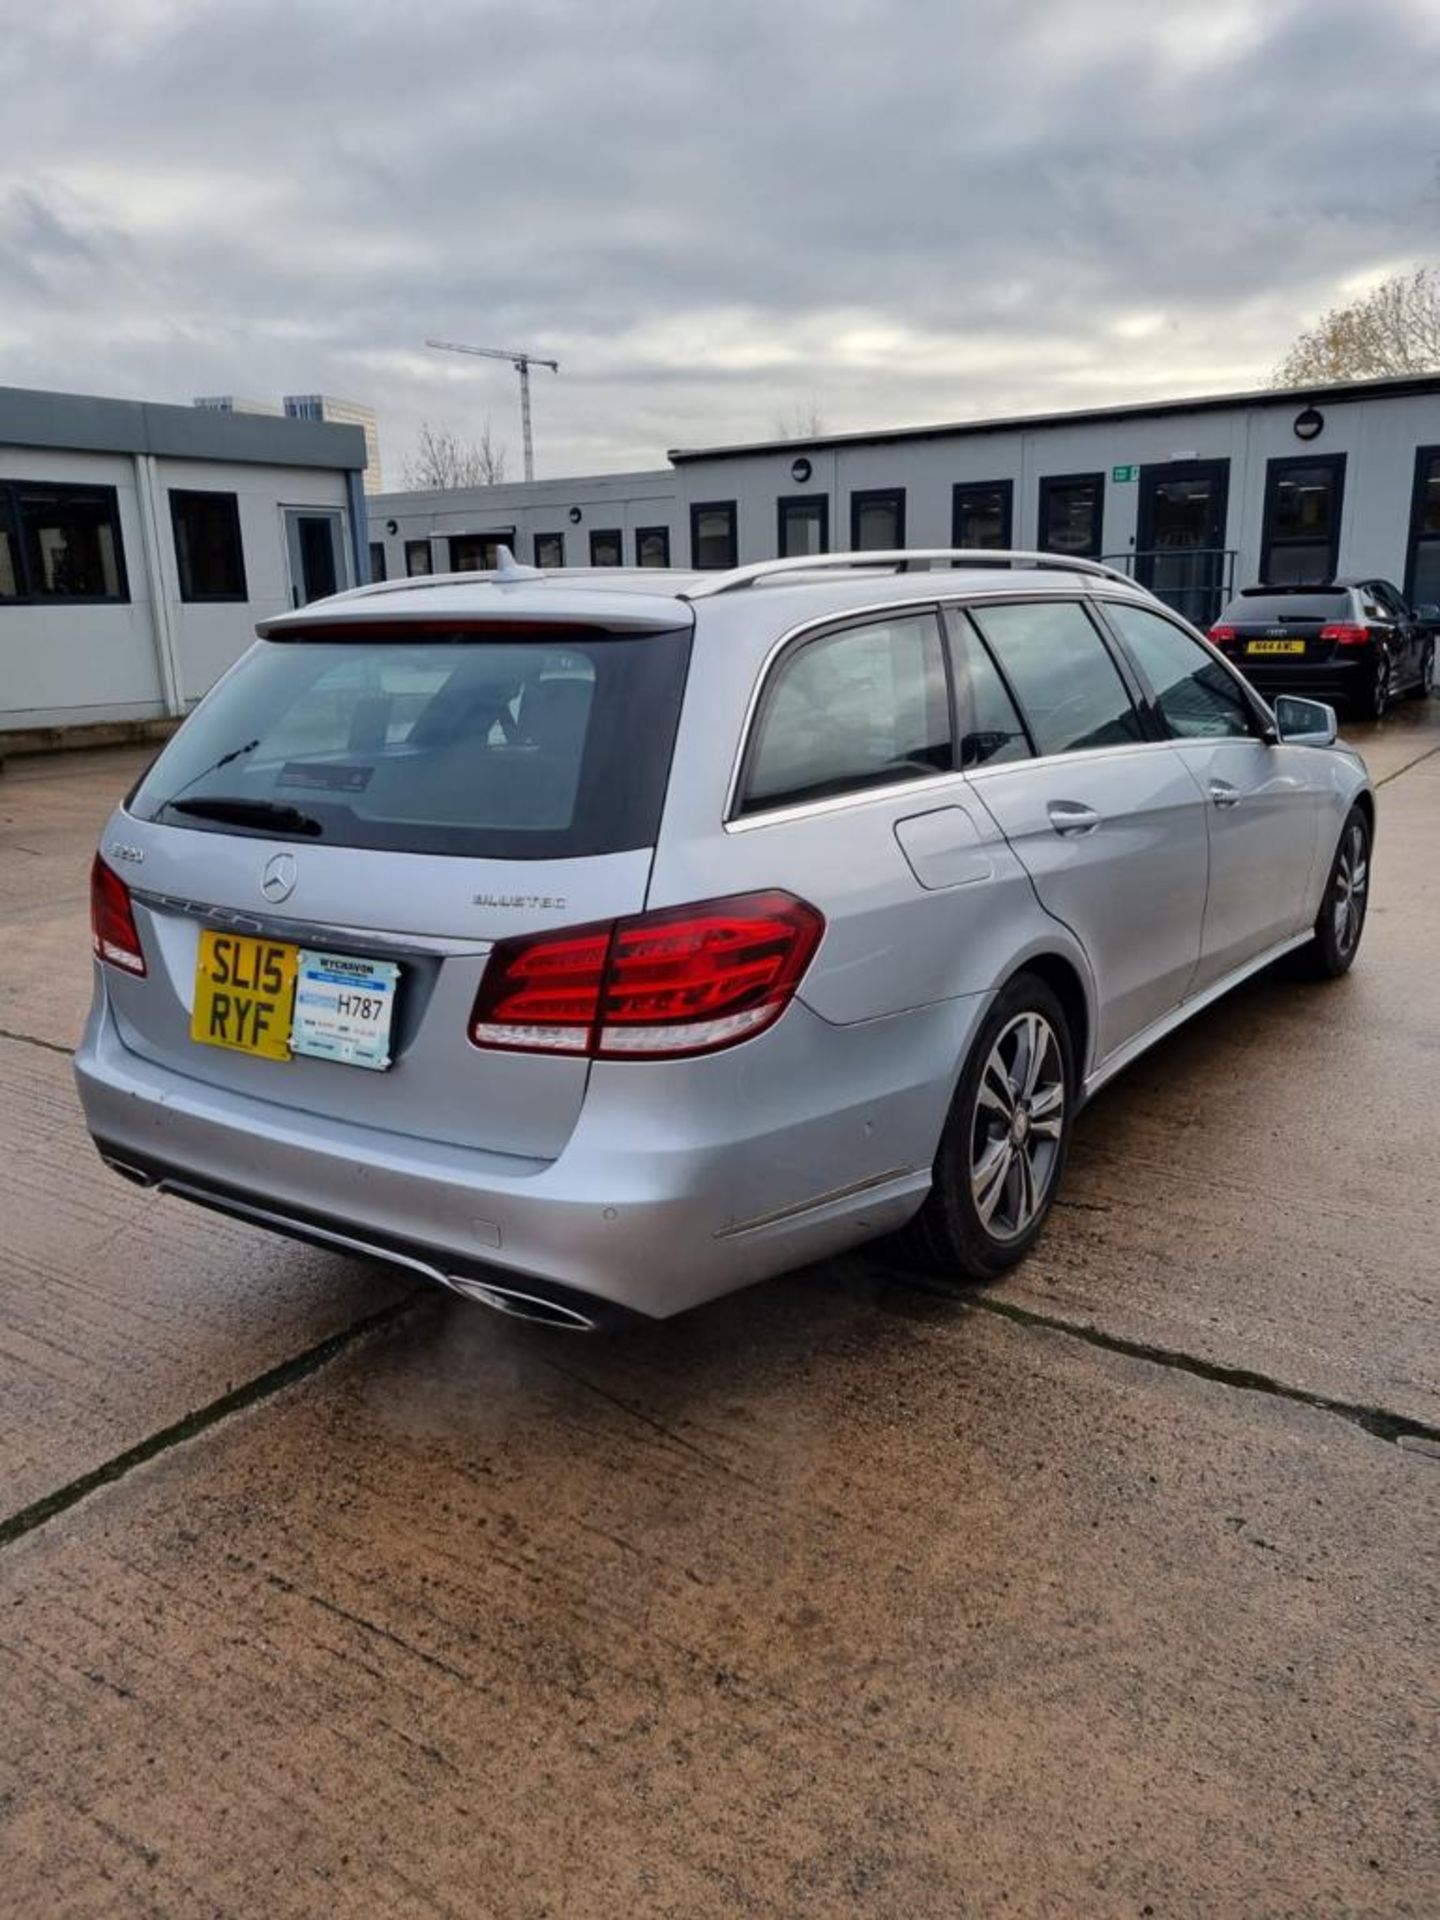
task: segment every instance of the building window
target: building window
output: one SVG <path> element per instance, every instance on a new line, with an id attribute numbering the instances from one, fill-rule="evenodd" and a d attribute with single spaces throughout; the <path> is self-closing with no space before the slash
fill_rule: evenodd
<path id="1" fill-rule="evenodd" d="M 617 529 L 592 529 L 589 536 L 590 562 L 592 567 L 619 567 L 623 565 L 623 540 L 621 531 Z"/>
<path id="2" fill-rule="evenodd" d="M 129 598 L 119 525 L 117 493 L 113 487 L 0 481 L 0 597 L 13 601 L 123 601 Z"/>
<path id="3" fill-rule="evenodd" d="M 369 547 L 369 573 L 371 582 L 384 582 L 387 576 L 386 554 L 383 542 L 370 542 Z"/>
<path id="4" fill-rule="evenodd" d="M 169 497 L 181 599 L 185 602 L 244 601 L 247 597 L 237 498 L 233 493 L 170 489 Z"/>
<path id="5" fill-rule="evenodd" d="M 1039 482 L 1038 546 L 1040 550 L 1076 557 L 1098 558 L 1102 550 L 1104 477 L 1101 472 L 1044 477 Z"/>
<path id="6" fill-rule="evenodd" d="M 692 503 L 690 510 L 692 564 L 698 569 L 711 570 L 732 568 L 737 564 L 738 544 L 736 502 Z"/>
<path id="7" fill-rule="evenodd" d="M 1334 578 L 1338 553 L 1340 518 L 1346 460 L 1344 454 L 1270 459 L 1267 466 L 1260 572 L 1261 583 L 1283 585 L 1328 581 Z"/>
<path id="8" fill-rule="evenodd" d="M 1440 605 L 1440 446 L 1418 448 L 1417 453 L 1405 584 L 1407 596 L 1412 605 Z M 4 590 L 0 579 L 0 593 Z"/>
<path id="9" fill-rule="evenodd" d="M 777 550 L 782 558 L 825 554 L 829 549 L 829 500 L 826 494 L 781 497 L 777 502 Z"/>
<path id="10" fill-rule="evenodd" d="M 534 564 L 538 567 L 549 569 L 561 569 L 565 566 L 564 553 L 564 532 L 536 533 L 533 540 Z"/>
<path id="11" fill-rule="evenodd" d="M 857 551 L 896 550 L 905 546 L 905 489 L 895 488 L 854 492 L 850 499 L 851 549 Z"/>
<path id="12" fill-rule="evenodd" d="M 637 567 L 645 568 L 667 568 L 670 564 L 670 534 L 668 526 L 656 526 L 635 529 L 635 554 Z"/>
<path id="13" fill-rule="evenodd" d="M 485 533 L 453 535 L 449 537 L 450 569 L 455 572 L 492 571 L 498 566 L 499 548 L 503 545 L 513 548 L 514 532 L 512 528 Z"/>
<path id="14" fill-rule="evenodd" d="M 411 539 L 404 542 L 405 573 L 407 577 L 416 577 L 430 574 L 433 570 L 431 546 L 429 539 Z"/>
<path id="15" fill-rule="evenodd" d="M 8 489 L 0 484 L 0 601 L 21 598 L 21 574 L 18 539 L 11 520 L 11 503 Z"/>
<path id="16" fill-rule="evenodd" d="M 952 489 L 952 546 L 962 549 L 1008 549 L 1012 544 L 1013 506 L 1013 481 L 955 483 Z"/>

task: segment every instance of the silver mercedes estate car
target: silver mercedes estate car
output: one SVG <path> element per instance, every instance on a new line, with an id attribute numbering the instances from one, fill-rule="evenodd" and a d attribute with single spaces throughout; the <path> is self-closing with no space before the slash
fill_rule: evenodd
<path id="1" fill-rule="evenodd" d="M 1306 946 L 1321 975 L 1349 968 L 1364 924 L 1375 814 L 1368 776 L 1323 705 L 1281 698 L 1273 712 L 1196 632 L 1123 575 L 1080 559 L 951 552 L 832 555 L 714 572 L 498 570 L 369 586 L 273 619 L 166 746 L 106 826 L 92 877 L 95 998 L 75 1070 L 98 1150 L 123 1175 L 280 1232 L 392 1261 L 497 1308 L 566 1326 L 673 1313 L 763 1277 L 903 1229 L 908 1258 L 962 1283 L 999 1274 L 1031 1248 L 1054 1200 L 1077 1108 L 1144 1049 L 1277 955 Z"/>

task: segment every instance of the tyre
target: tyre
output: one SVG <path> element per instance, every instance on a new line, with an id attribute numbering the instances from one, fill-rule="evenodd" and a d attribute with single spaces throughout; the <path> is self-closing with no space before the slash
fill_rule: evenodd
<path id="1" fill-rule="evenodd" d="M 1410 693 L 1412 698 L 1426 698 L 1429 694 L 1433 677 L 1434 659 L 1434 640 L 1430 639 L 1423 649 L 1418 681 Z"/>
<path id="2" fill-rule="evenodd" d="M 1354 962 L 1363 932 L 1370 885 L 1372 836 L 1368 820 L 1361 807 L 1350 810 L 1341 832 L 1322 903 L 1316 919 L 1314 943 L 1306 950 L 1311 972 L 1323 978 L 1337 978 L 1346 973 Z"/>
<path id="3" fill-rule="evenodd" d="M 904 1256 L 954 1285 L 984 1283 L 1018 1263 L 1038 1239 L 1063 1174 L 1076 1095 L 1073 1043 L 1063 1009 L 1050 987 L 1035 974 L 1021 973 L 1003 988 L 983 1023 L 961 1075 L 936 1155 L 932 1188 L 919 1214 L 897 1238 Z"/>
<path id="4" fill-rule="evenodd" d="M 1383 654 L 1377 658 L 1372 688 L 1362 708 L 1363 717 L 1376 722 L 1384 718 L 1390 707 L 1392 696 L 1392 670 L 1390 662 Z"/>

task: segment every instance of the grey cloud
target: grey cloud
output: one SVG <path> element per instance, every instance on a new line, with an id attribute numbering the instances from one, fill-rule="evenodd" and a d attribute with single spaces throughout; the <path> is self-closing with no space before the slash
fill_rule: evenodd
<path id="1" fill-rule="evenodd" d="M 1440 78 L 1440 19 L 1405 0 L 1170 0 L 1030 0 L 834 0 L 489 4 L 159 4 L 53 8 L 8 54 L 0 184 L 30 221 L 0 227 L 7 380 L 185 397 L 192 391 L 330 389 L 375 401 L 393 467 L 424 416 L 470 425 L 486 410 L 509 432 L 514 386 L 509 372 L 415 353 L 427 334 L 536 347 L 564 340 L 564 373 L 536 392 L 542 463 L 550 471 L 655 459 L 664 444 L 765 433 L 777 408 L 814 393 L 833 427 L 1061 405 L 1257 380 L 1346 276 L 1440 253 L 1433 185 Z M 892 333 L 889 357 L 840 351 L 842 324 Z M 1135 314 L 1160 319 L 1119 351 L 1114 326 Z"/>

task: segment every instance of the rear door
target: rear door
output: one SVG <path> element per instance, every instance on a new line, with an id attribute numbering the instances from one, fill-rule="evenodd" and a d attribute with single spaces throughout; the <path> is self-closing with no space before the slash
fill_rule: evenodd
<path id="1" fill-rule="evenodd" d="M 1194 637 L 1156 611 L 1111 600 L 1103 609 L 1153 698 L 1153 703 L 1205 803 L 1210 849 L 1210 875 L 1199 966 L 1193 985 L 1197 992 L 1301 929 L 1320 827 L 1320 794 L 1311 777 L 1312 750 L 1267 741 L 1254 705 L 1226 666 Z"/>
<path id="2" fill-rule="evenodd" d="M 365 628 L 322 622 L 261 643 L 218 685 L 149 771 L 120 819 L 148 975 L 135 979 L 107 969 L 107 987 L 122 1040 L 136 1052 L 210 1085 L 286 1108 L 446 1143 L 550 1159 L 564 1146 L 580 1109 L 588 1069 L 585 1059 L 473 1049 L 467 1023 L 490 944 L 510 936 L 609 919 L 642 909 L 690 646 L 688 631 L 633 633 L 429 622 Z M 249 940 L 280 948 L 300 991 L 323 991 L 316 955 L 330 956 L 371 1000 L 393 985 L 387 1066 L 369 1070 L 350 1056 L 249 1049 L 226 1016 L 209 1029 L 217 971 L 211 935 L 223 939 L 220 986 L 246 988 L 258 964 Z"/>
<path id="3" fill-rule="evenodd" d="M 1200 955 L 1208 860 L 1205 810 L 1194 782 L 1172 745 L 1154 738 L 1105 635 L 1082 603 L 1051 600 L 974 606 L 970 644 L 986 643 L 1024 717 L 1038 756 L 1035 760 L 977 768 L 971 782 L 1025 866 L 1043 906 L 1072 930 L 1090 956 L 1100 1008 L 1095 1059 L 1101 1060 L 1181 1002 L 1190 986 Z"/>

